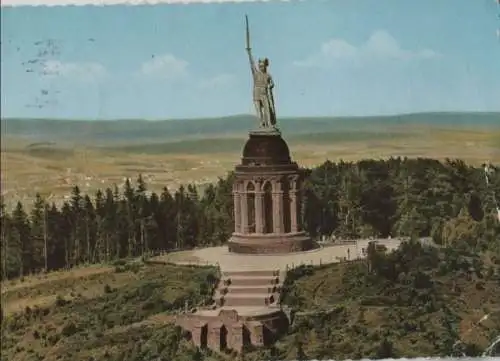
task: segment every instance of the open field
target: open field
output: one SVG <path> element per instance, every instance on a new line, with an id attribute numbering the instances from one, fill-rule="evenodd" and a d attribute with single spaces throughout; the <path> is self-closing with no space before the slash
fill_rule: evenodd
<path id="1" fill-rule="evenodd" d="M 199 120 L 173 121 L 178 127 L 166 122 L 123 121 L 111 122 L 82 122 L 34 120 L 2 120 L 2 193 L 9 208 L 17 200 L 30 201 L 37 192 L 60 203 L 75 184 L 83 191 L 91 193 L 114 184 L 121 185 L 126 177 L 134 179 L 141 173 L 152 191 L 160 191 L 165 186 L 176 188 L 182 183 L 205 184 L 223 176 L 239 162 L 247 131 L 252 125 L 252 118 L 226 120 Z M 413 119 L 416 115 L 384 118 L 354 118 L 350 121 L 339 119 L 315 119 L 307 121 L 308 127 L 294 119 L 283 121 L 282 132 L 290 147 L 294 159 L 304 166 L 318 165 L 328 159 L 335 161 L 342 159 L 348 161 L 366 158 L 408 157 L 459 158 L 476 165 L 489 161 L 500 164 L 500 113 L 478 121 L 473 116 L 469 122 L 457 116 L 455 124 L 448 115 L 428 121 L 423 118 Z"/>

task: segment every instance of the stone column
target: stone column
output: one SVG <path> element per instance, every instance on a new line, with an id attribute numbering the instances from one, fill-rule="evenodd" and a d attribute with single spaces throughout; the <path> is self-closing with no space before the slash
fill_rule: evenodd
<path id="1" fill-rule="evenodd" d="M 243 349 L 244 344 L 243 331 L 243 326 L 242 322 L 237 322 L 230 325 L 230 331 L 229 335 L 230 335 L 228 342 L 228 348 L 236 351 L 239 353 L 241 353 Z"/>
<path id="2" fill-rule="evenodd" d="M 290 183 L 290 208 L 291 216 L 290 214 L 291 228 L 291 233 L 295 233 L 299 231 L 298 218 L 298 213 L 299 215 L 298 208 L 299 200 L 297 186 L 297 181 L 293 179 Z"/>
<path id="3" fill-rule="evenodd" d="M 221 343 L 221 335 L 223 324 L 220 322 L 216 321 L 209 324 L 208 325 L 207 346 L 212 350 L 217 351 L 221 351 L 223 345 Z"/>
<path id="4" fill-rule="evenodd" d="M 254 321 L 249 325 L 252 327 L 251 334 L 251 342 L 253 346 L 259 347 L 264 346 L 264 326 L 261 322 L 255 321 Z"/>
<path id="5" fill-rule="evenodd" d="M 201 340 L 202 336 L 202 330 L 200 326 L 199 325 L 195 325 L 192 330 L 191 335 L 192 340 L 196 347 L 201 348 L 202 348 L 202 344 Z"/>
<path id="6" fill-rule="evenodd" d="M 202 321 L 198 321 L 193 327 L 192 332 L 192 339 L 195 345 L 200 348 L 206 348 L 207 346 L 206 342 L 207 342 L 206 338 L 207 337 L 203 337 L 203 333 L 206 336 L 207 330 L 207 323 Z"/>
<path id="7" fill-rule="evenodd" d="M 245 234 L 249 233 L 248 214 L 247 194 L 245 190 L 240 193 L 240 200 L 241 210 L 240 208 L 241 214 L 240 233 Z"/>
<path id="8" fill-rule="evenodd" d="M 264 208 L 263 210 L 264 203 L 263 198 L 264 200 L 264 193 L 260 190 L 255 192 L 255 222 L 256 228 L 255 232 L 260 234 L 264 233 Z"/>
<path id="9" fill-rule="evenodd" d="M 303 212 L 304 211 L 302 201 L 302 196 L 303 194 L 301 189 L 297 189 L 296 191 L 297 207 L 297 218 L 296 216 L 297 231 L 301 232 L 303 230 L 302 226 Z"/>
<path id="10" fill-rule="evenodd" d="M 237 233 L 242 233 L 241 230 L 242 219 L 241 212 L 241 202 L 240 197 L 241 199 L 240 188 L 239 190 L 240 186 L 239 184 L 235 182 L 234 189 L 233 188 L 234 209 L 235 228 L 234 232 Z"/>
<path id="11" fill-rule="evenodd" d="M 273 225 L 274 233 L 282 233 L 284 229 L 283 204 L 283 192 L 281 189 L 281 185 L 280 181 L 274 181 L 273 184 Z"/>

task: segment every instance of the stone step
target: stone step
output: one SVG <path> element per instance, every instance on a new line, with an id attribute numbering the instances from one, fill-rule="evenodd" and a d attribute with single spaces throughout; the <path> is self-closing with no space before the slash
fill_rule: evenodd
<path id="1" fill-rule="evenodd" d="M 223 276 L 228 278 L 242 276 L 247 276 L 268 277 L 278 277 L 279 275 L 279 270 L 275 270 L 269 269 L 271 270 L 245 270 L 225 271 L 223 272 Z"/>
<path id="2" fill-rule="evenodd" d="M 280 287 L 273 285 L 259 285 L 257 286 L 236 286 L 217 288 L 215 291 L 213 298 L 215 300 L 221 297 L 226 297 L 229 295 L 234 295 L 237 297 L 241 294 L 254 295 L 258 295 L 264 297 L 274 295 L 280 295 Z"/>
<path id="3" fill-rule="evenodd" d="M 278 287 L 276 286 L 271 285 L 267 286 L 262 286 L 258 285 L 260 286 L 231 286 L 227 288 L 227 294 L 269 294 L 273 293 L 278 292 Z"/>
<path id="4" fill-rule="evenodd" d="M 230 307 L 255 306 L 267 306 L 275 302 L 274 297 L 275 296 L 269 295 L 245 294 L 228 294 L 222 298 L 222 305 Z"/>
<path id="5" fill-rule="evenodd" d="M 279 277 L 269 277 L 247 276 L 238 276 L 236 277 L 231 277 L 229 287 L 246 286 L 262 286 L 275 285 L 279 283 Z"/>

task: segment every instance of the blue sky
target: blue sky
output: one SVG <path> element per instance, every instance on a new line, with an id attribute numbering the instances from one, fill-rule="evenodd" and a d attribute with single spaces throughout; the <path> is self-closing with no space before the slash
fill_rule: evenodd
<path id="1" fill-rule="evenodd" d="M 103 119 L 132 118 L 154 119 L 220 116 L 252 112 L 250 71 L 244 47 L 244 13 L 249 15 L 254 56 L 270 58 L 270 71 L 276 82 L 275 96 L 278 116 L 319 116 L 387 114 L 432 111 L 500 111 L 500 39 L 497 35 L 499 7 L 494 0 L 373 0 L 331 1 L 309 0 L 298 2 L 242 3 L 138 6 L 24 7 L 2 7 L 1 108 L 2 117 L 41 117 Z"/>

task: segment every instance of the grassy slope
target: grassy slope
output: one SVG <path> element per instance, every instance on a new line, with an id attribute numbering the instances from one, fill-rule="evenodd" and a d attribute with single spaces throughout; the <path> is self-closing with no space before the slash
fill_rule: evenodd
<path id="1" fill-rule="evenodd" d="M 304 353 L 308 359 L 314 358 L 357 359 L 363 357 L 382 357 L 381 345 L 385 338 L 393 345 L 393 353 L 384 357 L 448 356 L 444 351 L 459 338 L 483 350 L 500 331 L 500 285 L 498 281 L 466 277 L 462 274 L 452 273 L 440 275 L 433 271 L 434 286 L 431 292 L 438 305 L 435 309 L 414 299 L 413 304 L 402 305 L 397 303 L 397 299 L 418 291 L 414 286 L 401 283 L 384 282 L 376 278 L 366 278 L 366 263 L 346 265 L 335 264 L 322 267 L 297 270 L 282 301 L 303 312 L 296 315 L 294 330 L 277 345 L 288 360 L 297 357 L 297 344 L 301 343 Z M 478 327 L 474 325 L 486 314 L 490 314 L 490 318 Z M 421 291 L 421 297 L 425 298 L 426 291 Z"/>
<path id="2" fill-rule="evenodd" d="M 212 294 L 211 284 L 217 275 L 214 269 L 205 267 L 201 268 L 160 265 L 129 264 L 100 270 L 96 267 L 72 271 L 74 277 L 68 277 L 63 273 L 48 276 L 48 280 L 41 278 L 37 280 L 29 279 L 16 284 L 2 285 L 2 303 L 9 305 L 24 300 L 25 310 L 8 314 L 2 321 L 2 360 L 16 361 L 47 360 L 152 360 L 161 356 L 166 359 L 192 360 L 195 350 L 187 341 L 181 331 L 172 324 L 172 314 L 184 308 L 186 300 L 191 306 L 209 301 Z M 53 303 L 40 303 L 40 296 L 57 295 Z"/>

